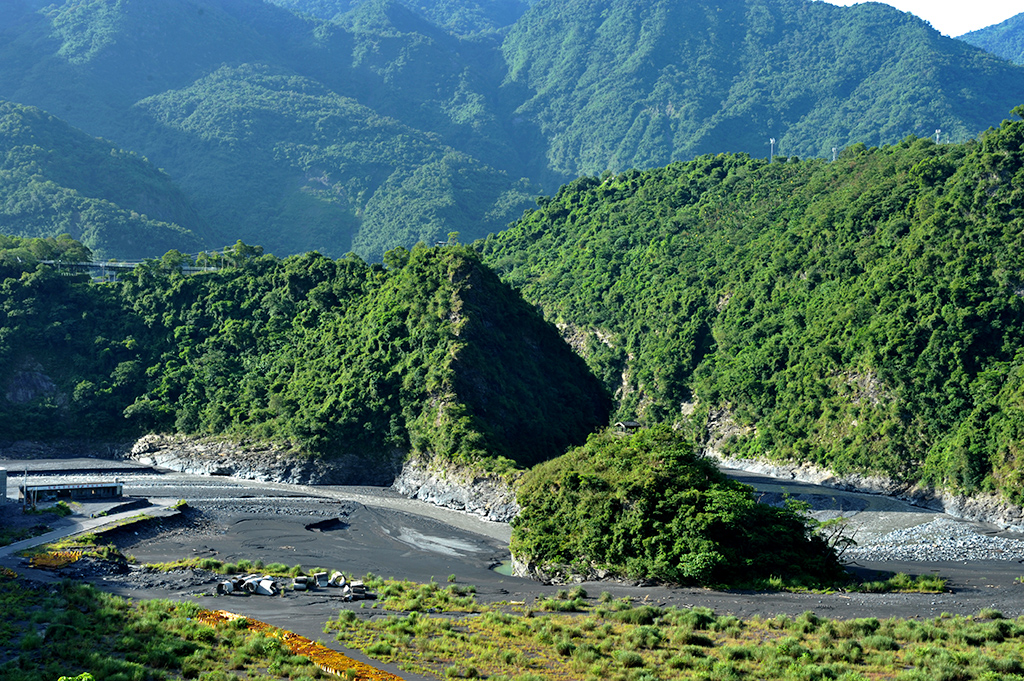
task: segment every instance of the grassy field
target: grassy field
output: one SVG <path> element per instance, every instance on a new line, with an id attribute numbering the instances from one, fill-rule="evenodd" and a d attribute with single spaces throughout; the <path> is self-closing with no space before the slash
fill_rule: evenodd
<path id="1" fill-rule="evenodd" d="M 658 608 L 603 594 L 594 600 L 579 588 L 530 604 L 499 603 L 482 607 L 474 603 L 461 615 L 443 602 L 422 601 L 437 614 L 414 611 L 368 621 L 347 610 L 324 628 L 346 646 L 357 648 L 380 660 L 397 663 L 405 670 L 446 678 L 481 678 L 506 681 L 574 680 L 651 681 L 658 679 L 814 681 L 818 680 L 865 681 L 871 680 L 938 681 L 1024 679 L 1024 619 L 1008 620 L 995 610 L 980 611 L 975 617 L 943 616 L 933 619 L 880 619 L 827 620 L 808 612 L 796 617 L 782 616 L 744 620 L 703 609 Z M 449 589 L 426 586 L 431 595 L 445 594 Z M 422 597 L 425 587 L 410 589 Z"/>
<path id="2" fill-rule="evenodd" d="M 0 671 L 3 681 L 55 681 L 62 676 L 75 676 L 87 672 L 97 681 L 158 681 L 183 678 L 222 681 L 231 679 L 308 681 L 333 677 L 323 672 L 307 657 L 292 654 L 280 639 L 263 632 L 250 631 L 244 618 L 220 627 L 207 626 L 196 617 L 203 611 L 194 604 L 155 600 L 134 602 L 102 593 L 89 586 L 68 581 L 55 586 L 34 589 L 23 584 L 11 572 L 0 574 Z"/>
<path id="3" fill-rule="evenodd" d="M 483 678 L 508 681 L 591 679 L 642 681 L 657 679 L 915 680 L 1024 679 L 1024 619 L 1008 620 L 992 609 L 968 618 L 947 616 L 926 620 L 826 620 L 811 613 L 744 620 L 703 609 L 660 608 L 603 593 L 595 598 L 578 586 L 531 602 L 478 603 L 474 588 L 449 577 L 446 584 L 385 580 L 369 574 L 363 578 L 379 598 L 342 611 L 324 627 L 342 644 L 414 672 L 444 678 Z M 0 677 L 6 681 L 51 681 L 88 672 L 98 681 L 193 679 L 209 681 L 331 678 L 306 656 L 294 654 L 278 635 L 250 628 L 245 618 L 213 627 L 198 605 L 160 600 L 132 602 L 71 581 L 43 588 L 28 587 L 9 571 L 0 575 Z M 887 588 L 914 587 L 913 582 L 896 577 Z M 374 678 L 351 672 L 341 678 Z"/>
<path id="4" fill-rule="evenodd" d="M 388 580 L 369 574 L 362 578 L 377 598 L 342 611 L 324 626 L 341 644 L 413 672 L 444 678 L 483 678 L 508 681 L 591 679 L 630 681 L 669 679 L 904 680 L 1024 679 L 1024 619 L 1008 620 L 992 609 L 972 617 L 944 616 L 927 620 L 826 620 L 811 613 L 744 620 L 703 609 L 660 608 L 603 593 L 595 597 L 578 586 L 526 602 L 479 603 L 474 588 L 449 575 L 446 584 Z M 198 606 L 157 600 L 133 602 L 104 594 L 89 586 L 68 581 L 45 589 L 28 588 L 9 572 L 0 576 L 0 610 L 9 615 L 0 622 L 0 677 L 6 681 L 52 680 L 89 671 L 97 681 L 134 681 L 193 678 L 205 681 L 324 678 L 329 676 L 306 657 L 294 654 L 276 638 L 235 623 L 208 627 Z M 308 574 L 319 569 L 243 560 L 233 564 L 199 558 L 149 567 L 166 570 L 192 567 L 227 574 L 256 571 L 282 576 Z M 42 548 L 42 556 L 76 552 L 107 560 L 132 561 L 98 536 L 88 535 Z M 849 585 L 852 591 L 942 591 L 946 583 L 940 578 L 913 579 L 899 574 L 887 580 Z M 348 673 L 349 678 L 372 678 Z"/>

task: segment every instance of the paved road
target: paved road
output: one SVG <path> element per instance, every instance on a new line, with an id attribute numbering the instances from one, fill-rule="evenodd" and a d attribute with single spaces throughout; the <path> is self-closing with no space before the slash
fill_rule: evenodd
<path id="1" fill-rule="evenodd" d="M 69 537 L 94 531 L 116 525 L 125 521 L 143 514 L 153 517 L 169 517 L 177 513 L 172 507 L 175 502 L 169 500 L 154 499 L 151 507 L 144 509 L 137 509 L 96 517 L 85 515 L 75 515 L 62 519 L 54 530 L 38 536 L 11 544 L 0 548 L 0 561 L 4 561 L 24 550 Z"/>

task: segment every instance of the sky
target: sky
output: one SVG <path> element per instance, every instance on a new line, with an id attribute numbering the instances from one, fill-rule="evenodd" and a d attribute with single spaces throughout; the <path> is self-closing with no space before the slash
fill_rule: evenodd
<path id="1" fill-rule="evenodd" d="M 884 4 L 890 5 L 905 12 L 910 12 L 927 21 L 939 32 L 953 37 L 998 23 L 1024 11 L 1021 0 L 885 0 Z M 843 6 L 858 4 L 863 0 L 826 0 L 832 4 Z"/>

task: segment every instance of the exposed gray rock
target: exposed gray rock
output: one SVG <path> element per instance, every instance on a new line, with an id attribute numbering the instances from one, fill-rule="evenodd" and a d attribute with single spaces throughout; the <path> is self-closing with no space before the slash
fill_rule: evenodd
<path id="1" fill-rule="evenodd" d="M 67 405 L 67 396 L 59 392 L 58 388 L 51 378 L 45 373 L 42 366 L 36 361 L 30 359 L 23 362 L 11 375 L 6 384 L 4 396 L 7 401 L 17 404 L 23 404 L 44 396 L 52 396 L 59 405 Z"/>
<path id="2" fill-rule="evenodd" d="M 881 495 L 899 499 L 916 506 L 942 512 L 961 519 L 994 524 L 1009 530 L 1024 532 L 1024 508 L 1003 501 L 992 495 L 962 496 L 927 486 L 904 483 L 880 475 L 847 474 L 841 475 L 807 463 L 779 462 L 730 458 L 713 449 L 704 452 L 722 466 L 800 482 L 811 483 L 842 490 Z"/>
<path id="3" fill-rule="evenodd" d="M 181 435 L 165 435 L 151 434 L 140 438 L 131 449 L 128 458 L 144 463 L 180 472 L 201 475 L 221 475 L 266 482 L 313 485 L 387 485 L 394 479 L 400 454 L 396 452 L 392 460 L 369 465 L 366 459 L 351 455 L 323 460 L 293 449 L 270 443 L 227 440 L 223 438 L 198 438 Z"/>
<path id="4" fill-rule="evenodd" d="M 467 468 L 449 464 L 442 464 L 420 459 L 411 459 L 406 461 L 392 488 L 401 494 L 441 506 L 469 512 L 497 522 L 508 522 L 518 514 L 519 509 L 513 486 L 500 477 L 492 475 L 481 475 Z"/>
<path id="5" fill-rule="evenodd" d="M 849 548 L 844 552 L 844 559 L 874 561 L 986 561 L 1007 560 L 1024 562 L 1024 540 L 979 534 L 974 527 L 956 520 L 940 517 L 928 524 L 896 530 L 865 544 Z"/>

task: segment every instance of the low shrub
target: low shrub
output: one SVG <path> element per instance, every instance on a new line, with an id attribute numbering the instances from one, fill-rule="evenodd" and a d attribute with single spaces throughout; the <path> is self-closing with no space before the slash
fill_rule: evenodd
<path id="1" fill-rule="evenodd" d="M 622 622 L 635 625 L 649 625 L 654 623 L 662 614 L 663 610 L 647 605 L 624 610 L 612 614 L 613 618 Z"/>
<path id="2" fill-rule="evenodd" d="M 617 650 L 613 652 L 612 657 L 618 664 L 625 668 L 638 668 L 643 667 L 644 661 L 642 656 L 632 651 Z"/>

